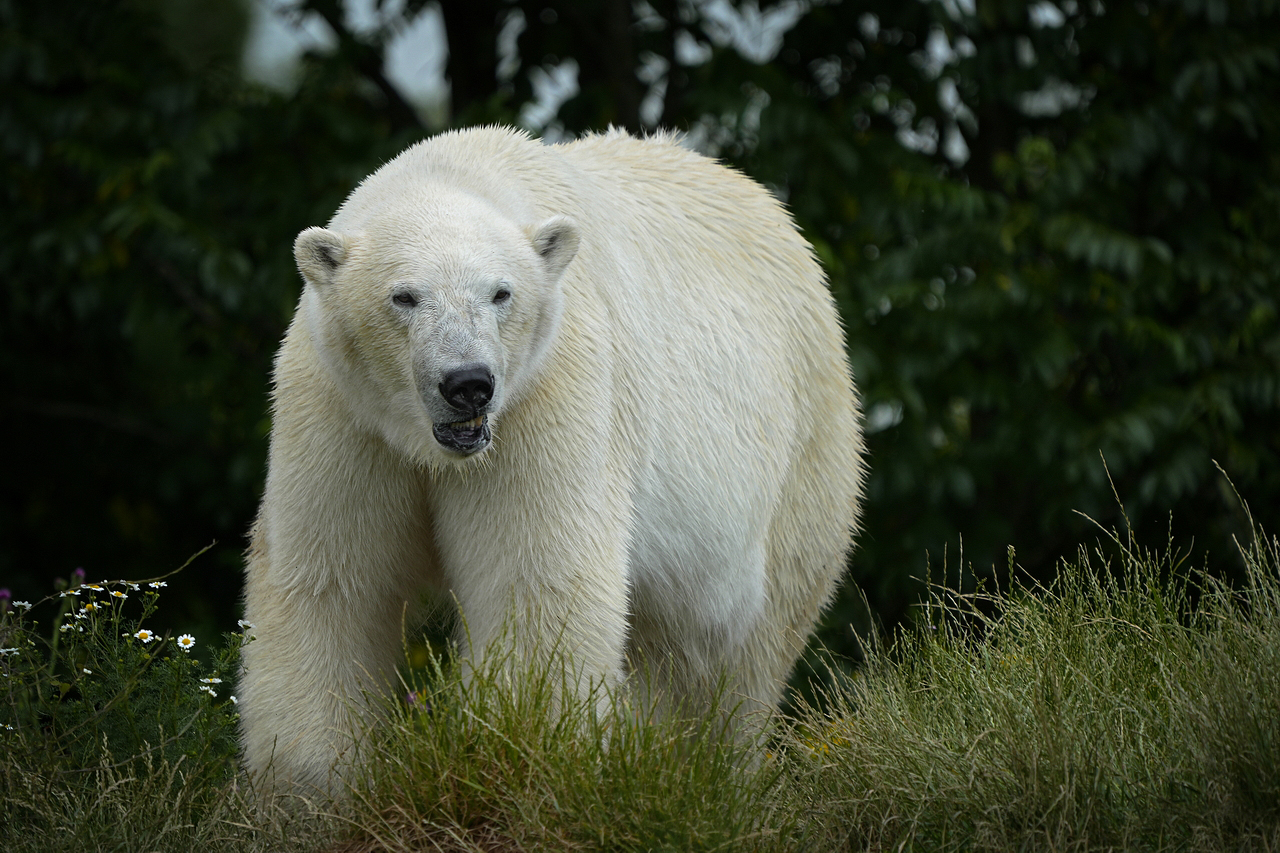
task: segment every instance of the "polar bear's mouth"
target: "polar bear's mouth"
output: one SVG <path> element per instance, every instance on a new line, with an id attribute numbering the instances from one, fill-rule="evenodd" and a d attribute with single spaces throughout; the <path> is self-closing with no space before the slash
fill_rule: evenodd
<path id="1" fill-rule="evenodd" d="M 491 434 L 487 416 L 482 414 L 468 421 L 433 425 L 433 435 L 443 447 L 465 454 L 470 454 L 478 451 L 487 446 L 491 439 Z"/>

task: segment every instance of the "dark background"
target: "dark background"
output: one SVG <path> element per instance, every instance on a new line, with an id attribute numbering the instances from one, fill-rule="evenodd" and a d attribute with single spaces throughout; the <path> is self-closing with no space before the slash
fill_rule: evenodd
<path id="1" fill-rule="evenodd" d="M 35 600 L 78 566 L 92 579 L 162 575 L 213 541 L 217 543 L 172 582 L 161 616 L 181 631 L 225 632 L 238 616 L 241 553 L 264 478 L 269 364 L 301 287 L 289 251 L 299 229 L 324 222 L 358 180 L 407 145 L 446 126 L 515 121 L 532 95 L 530 71 L 573 57 L 582 91 L 562 107 L 549 131 L 564 136 L 617 124 L 642 133 L 656 123 L 689 132 L 708 151 L 765 183 L 787 203 L 830 272 L 868 417 L 870 477 L 863 535 L 849 572 L 884 625 L 909 619 L 927 573 L 1005 574 L 1009 546 L 1028 573 L 1042 579 L 1098 531 L 1078 511 L 1111 528 L 1129 520 L 1146 546 L 1174 544 L 1229 578 L 1239 565 L 1231 540 L 1249 527 L 1217 461 L 1265 525 L 1280 494 L 1280 250 L 1280 2 L 1006 2 L 841 2 L 808 9 L 764 63 L 717 39 L 702 5 L 686 0 L 444 3 L 451 103 L 412 106 L 383 75 L 383 50 L 394 29 L 351 31 L 337 0 L 298 1 L 284 15 L 320 14 L 335 34 L 334 47 L 307 55 L 288 94 L 242 79 L 239 60 L 250 16 L 237 0 L 0 0 L 0 257 L 4 448 L 0 585 Z M 850 622 L 867 623 L 851 584 L 833 609 L 823 639 L 850 652 Z M 499 77 L 498 31 L 515 14 L 526 23 Z M 696 63 L 676 51 L 678 41 L 702 46 Z"/>

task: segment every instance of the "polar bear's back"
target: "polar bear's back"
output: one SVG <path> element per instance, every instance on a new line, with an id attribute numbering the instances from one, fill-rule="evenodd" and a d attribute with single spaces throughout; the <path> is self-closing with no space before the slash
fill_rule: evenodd
<path id="1" fill-rule="evenodd" d="M 431 206 L 436 188 L 446 186 L 479 195 L 515 221 L 530 227 L 545 216 L 566 215 L 578 221 L 584 234 L 582 266 L 614 263 L 617 268 L 595 285 L 615 292 L 627 280 L 645 283 L 645 291 L 664 302 L 690 288 L 701 296 L 724 298 L 730 290 L 742 296 L 741 311 L 755 303 L 773 319 L 797 319 L 807 336 L 815 332 L 814 322 L 835 334 L 832 343 L 841 347 L 840 331 L 829 322 L 833 315 L 822 271 L 782 205 L 764 187 L 733 170 L 681 146 L 675 136 L 663 135 L 639 140 L 617 130 L 568 143 L 548 146 L 510 128 L 486 127 L 447 132 L 413 146 L 366 179 L 335 214 L 334 223 L 364 220 L 370 208 Z"/>
<path id="2" fill-rule="evenodd" d="M 793 300 L 817 302 L 825 315 L 829 304 L 823 273 L 782 205 L 762 186 L 730 168 L 680 146 L 672 135 L 639 140 L 621 133 L 591 136 L 564 146 L 552 146 L 575 170 L 576 200 L 590 221 L 586 227 L 600 233 L 595 223 L 608 220 L 615 225 L 605 237 L 611 244 L 630 243 L 635 252 L 663 269 L 675 264 L 700 277 L 714 269 L 733 288 L 746 281 L 768 282 L 775 286 L 755 293 L 764 301 Z"/>
<path id="3" fill-rule="evenodd" d="M 613 312 L 611 327 L 627 336 L 639 352 L 670 353 L 688 363 L 689 382 L 714 382 L 719 375 L 725 389 L 753 388 L 757 395 L 749 405 L 762 415 L 772 412 L 779 427 L 792 422 L 804 433 L 806 416 L 823 397 L 839 406 L 855 406 L 841 329 L 823 271 L 782 205 L 764 187 L 735 171 L 678 145 L 673 137 L 638 139 L 612 132 L 549 148 L 572 166 L 583 239 L 577 279 Z M 678 366 L 661 372 L 666 380 L 682 372 Z M 749 375 L 750 381 L 732 381 L 733 375 Z"/>

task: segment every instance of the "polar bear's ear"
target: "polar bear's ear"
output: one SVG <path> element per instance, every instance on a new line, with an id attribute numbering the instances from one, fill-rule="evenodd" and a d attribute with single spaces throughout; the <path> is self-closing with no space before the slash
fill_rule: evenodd
<path id="1" fill-rule="evenodd" d="M 294 256 L 300 272 L 307 281 L 318 286 L 328 285 L 333 279 L 336 272 L 346 258 L 347 252 L 346 242 L 342 236 L 334 232 L 318 227 L 311 227 L 302 231 L 295 240 L 294 249 Z"/>
<path id="2" fill-rule="evenodd" d="M 580 240 L 578 229 L 573 221 L 563 216 L 554 216 L 534 228 L 530 232 L 530 238 L 535 250 L 545 263 L 549 274 L 554 279 L 558 279 L 578 251 Z"/>

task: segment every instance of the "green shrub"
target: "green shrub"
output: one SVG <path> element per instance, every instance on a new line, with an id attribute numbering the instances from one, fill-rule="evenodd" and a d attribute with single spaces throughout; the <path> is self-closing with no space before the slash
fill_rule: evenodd
<path id="1" fill-rule="evenodd" d="M 191 770 L 223 779 L 235 767 L 235 700 L 230 683 L 238 657 L 241 635 L 231 635 L 206 666 L 197 657 L 197 642 L 190 634 L 163 637 L 150 628 L 164 580 L 144 582 L 112 581 L 76 584 L 32 608 L 18 602 L 0 621 L 0 635 L 4 642 L 5 692 L 0 710 L 10 751 L 29 755 L 32 760 L 74 768 L 95 766 L 103 753 L 137 760 L 187 761 Z M 47 638 L 40 633 L 41 623 L 31 616 L 46 606 L 56 607 Z"/>

